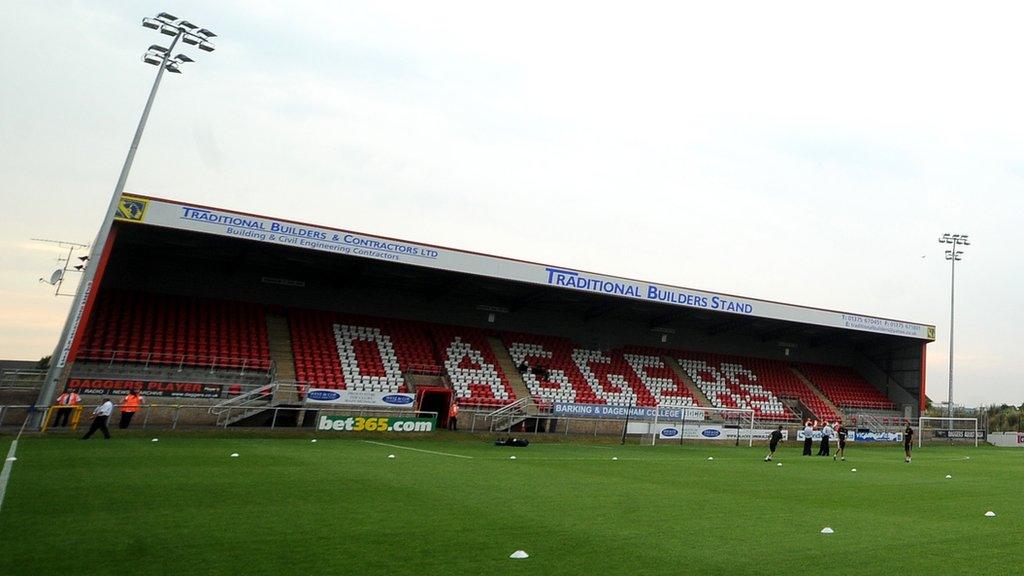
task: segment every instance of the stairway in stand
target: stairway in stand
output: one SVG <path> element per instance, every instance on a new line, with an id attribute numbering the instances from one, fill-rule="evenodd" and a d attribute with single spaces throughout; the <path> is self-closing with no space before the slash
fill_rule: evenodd
<path id="1" fill-rule="evenodd" d="M 837 415 L 841 421 L 848 422 L 848 419 L 842 410 L 837 406 L 808 378 L 798 369 L 795 367 L 791 366 L 790 369 L 817 397 L 825 403 L 825 405 Z"/>
<path id="2" fill-rule="evenodd" d="M 505 374 L 512 388 L 517 400 L 524 398 L 528 399 L 526 406 L 526 410 L 527 414 L 534 415 L 539 413 L 539 409 L 534 402 L 532 396 L 508 352 L 500 338 L 489 336 L 488 340 L 498 362 L 500 370 Z"/>
<path id="3" fill-rule="evenodd" d="M 267 328 L 269 354 L 276 368 L 275 381 L 294 382 L 296 378 L 293 353 L 289 323 L 285 315 L 269 312 L 265 313 Z M 275 397 L 275 402 L 282 403 L 298 402 L 298 396 L 292 391 L 290 395 L 295 397 Z"/>
<path id="4" fill-rule="evenodd" d="M 675 359 L 668 356 L 661 357 L 665 363 L 676 375 L 681 380 L 685 383 L 690 393 L 698 403 L 699 407 L 713 407 L 710 401 L 707 397 L 693 381 L 677 362 Z"/>

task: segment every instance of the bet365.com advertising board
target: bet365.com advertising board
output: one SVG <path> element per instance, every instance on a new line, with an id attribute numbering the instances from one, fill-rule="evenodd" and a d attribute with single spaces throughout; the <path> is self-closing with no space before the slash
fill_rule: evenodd
<path id="1" fill-rule="evenodd" d="M 324 431 L 349 432 L 409 433 L 416 433 L 433 432 L 436 428 L 436 418 L 408 417 L 371 417 L 344 415 L 321 415 L 318 421 L 317 429 Z"/>

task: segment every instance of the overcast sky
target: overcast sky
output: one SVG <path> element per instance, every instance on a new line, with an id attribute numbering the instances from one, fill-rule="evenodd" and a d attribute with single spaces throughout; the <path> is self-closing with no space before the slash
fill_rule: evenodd
<path id="1" fill-rule="evenodd" d="M 216 31 L 217 52 L 188 51 L 198 61 L 164 81 L 127 185 L 134 192 L 700 289 L 934 324 L 939 336 L 928 352 L 928 391 L 935 400 L 944 400 L 948 369 L 950 272 L 937 239 L 943 232 L 969 233 L 973 241 L 957 273 L 956 402 L 1024 402 L 1019 356 L 1024 269 L 1017 245 L 1024 207 L 1024 81 L 1020 72 L 1024 7 L 1020 3 L 600 2 L 77 2 L 8 0 L 0 24 L 0 187 L 5 220 L 0 232 L 0 357 L 32 359 L 51 353 L 70 303 L 36 280 L 56 267 L 54 247 L 29 241 L 34 237 L 93 242 L 156 70 L 139 60 L 147 46 L 167 38 L 140 26 L 141 18 L 165 10 Z"/>

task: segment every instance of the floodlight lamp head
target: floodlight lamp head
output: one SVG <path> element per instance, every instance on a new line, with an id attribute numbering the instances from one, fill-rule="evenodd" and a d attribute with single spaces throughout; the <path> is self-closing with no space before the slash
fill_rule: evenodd
<path id="1" fill-rule="evenodd" d="M 182 53 L 180 53 L 174 57 L 174 60 L 180 63 L 189 63 L 196 62 L 192 58 Z"/>
<path id="2" fill-rule="evenodd" d="M 169 22 L 173 22 L 179 19 L 175 16 L 166 12 L 161 12 L 155 17 L 158 19 Z"/>
<path id="3" fill-rule="evenodd" d="M 173 61 L 167 63 L 165 67 L 168 72 L 180 74 L 182 72 L 179 68 L 177 63 Z"/>
<path id="4" fill-rule="evenodd" d="M 198 48 L 201 50 L 209 52 L 213 52 L 215 49 L 214 45 L 210 43 L 204 41 L 199 43 Z"/>
<path id="5" fill-rule="evenodd" d="M 170 36 L 178 36 L 178 29 L 172 26 L 168 26 L 164 25 L 166 26 L 161 27 L 160 32 L 163 34 Z"/>
<path id="6" fill-rule="evenodd" d="M 149 51 L 168 52 L 168 48 L 159 45 L 153 44 L 155 45 L 151 45 L 148 49 Z"/>
<path id="7" fill-rule="evenodd" d="M 197 26 L 187 21 L 182 20 L 182 21 L 177 24 L 190 30 L 193 30 L 197 28 Z"/>
<path id="8" fill-rule="evenodd" d="M 163 59 L 153 54 L 147 53 L 142 58 L 145 63 L 153 65 L 160 65 Z"/>
<path id="9" fill-rule="evenodd" d="M 182 41 L 186 44 L 195 46 L 199 44 L 200 40 L 194 36 L 190 35 L 183 35 Z"/>
<path id="10" fill-rule="evenodd" d="M 154 19 L 146 18 L 142 20 L 142 25 L 147 28 L 155 30 L 159 30 L 161 26 L 160 22 Z"/>
<path id="11" fill-rule="evenodd" d="M 198 29 L 198 33 L 208 38 L 216 37 L 218 35 L 207 29 L 203 28 L 199 30 Z"/>

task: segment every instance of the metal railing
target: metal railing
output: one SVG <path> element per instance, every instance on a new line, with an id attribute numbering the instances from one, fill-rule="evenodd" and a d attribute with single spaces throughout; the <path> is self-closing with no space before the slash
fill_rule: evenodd
<path id="1" fill-rule="evenodd" d="M 501 430 L 509 430 L 516 424 L 523 421 L 527 416 L 526 407 L 529 402 L 529 398 L 521 398 L 514 402 L 497 409 L 486 415 L 489 422 L 490 431 Z"/>
<path id="2" fill-rule="evenodd" d="M 168 367 L 175 368 L 180 371 L 186 368 L 197 368 L 221 371 L 237 371 L 241 374 L 250 373 L 271 373 L 274 369 L 274 362 L 268 358 L 221 356 L 213 356 L 179 353 L 150 352 L 131 350 L 99 350 L 91 349 L 81 351 L 77 356 L 78 361 L 105 363 L 110 367 L 117 364 L 143 365 L 146 370 L 151 366 L 164 368 Z"/>
<path id="3" fill-rule="evenodd" d="M 311 421 L 307 414 L 318 415 L 331 414 L 358 417 L 370 417 L 375 416 L 394 417 L 401 416 L 434 418 L 437 423 L 438 412 L 350 406 L 298 405 L 263 406 L 259 411 L 266 411 L 268 415 L 257 424 L 236 427 L 242 429 L 297 429 L 309 431 L 316 428 L 316 420 Z M 221 419 L 210 413 L 210 404 L 154 404 L 143 405 L 132 421 L 130 430 L 196 430 L 225 428 L 235 422 L 230 422 L 233 410 L 242 411 L 247 407 L 228 407 Z M 48 408 L 29 405 L 0 405 L 0 428 L 16 429 L 21 427 L 27 416 L 31 413 L 45 413 Z M 88 428 L 91 415 L 97 404 L 85 404 L 77 432 L 82 432 Z M 113 433 L 117 433 L 118 415 L 116 411 L 111 417 L 108 425 Z M 69 429 L 50 425 L 46 432 L 61 432 Z"/>
<path id="4" fill-rule="evenodd" d="M 8 369 L 0 372 L 0 388 L 18 390 L 34 390 L 40 388 L 45 379 L 46 370 L 26 369 Z"/>

